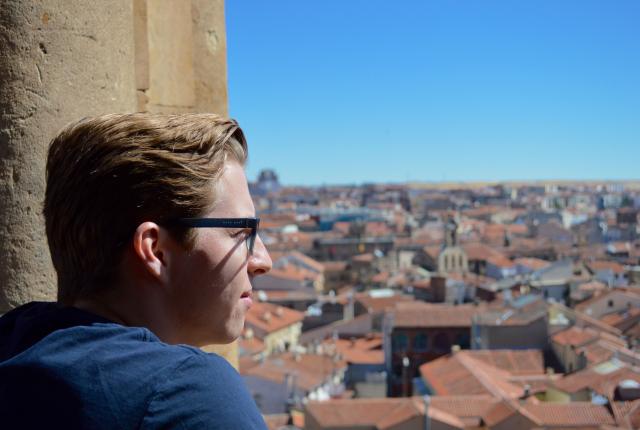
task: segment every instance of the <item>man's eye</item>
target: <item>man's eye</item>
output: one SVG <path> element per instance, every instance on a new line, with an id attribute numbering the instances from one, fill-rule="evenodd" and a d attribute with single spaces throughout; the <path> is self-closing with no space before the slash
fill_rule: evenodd
<path id="1" fill-rule="evenodd" d="M 233 237 L 239 237 L 247 234 L 245 229 L 240 229 L 242 230 L 238 230 L 233 233 L 232 234 Z"/>

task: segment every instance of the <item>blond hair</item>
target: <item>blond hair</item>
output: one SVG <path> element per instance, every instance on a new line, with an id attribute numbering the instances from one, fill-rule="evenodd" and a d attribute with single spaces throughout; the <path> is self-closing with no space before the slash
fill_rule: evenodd
<path id="1" fill-rule="evenodd" d="M 245 136 L 236 121 L 209 114 L 160 115 L 136 113 L 132 114 L 112 114 L 84 119 L 65 127 L 52 141 L 49 148 L 46 171 L 47 179 L 44 209 L 47 236 L 52 259 L 58 278 L 58 301 L 69 305 L 79 297 L 90 294 L 115 282 L 124 247 L 131 243 L 132 236 L 139 224 L 147 220 L 163 224 L 176 218 L 199 216 L 214 203 L 213 184 L 219 177 L 229 156 L 244 166 L 248 152 Z M 191 236 L 188 230 L 172 229 L 172 234 L 186 246 L 190 246 Z"/>

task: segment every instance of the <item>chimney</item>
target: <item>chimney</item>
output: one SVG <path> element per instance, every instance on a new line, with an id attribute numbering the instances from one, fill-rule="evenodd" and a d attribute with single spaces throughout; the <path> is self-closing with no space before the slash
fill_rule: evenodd
<path id="1" fill-rule="evenodd" d="M 265 322 L 269 323 L 272 317 L 271 312 L 267 311 L 262 315 L 262 320 Z"/>
<path id="2" fill-rule="evenodd" d="M 275 311 L 275 315 L 280 318 L 283 316 L 284 312 L 281 306 L 278 306 Z"/>

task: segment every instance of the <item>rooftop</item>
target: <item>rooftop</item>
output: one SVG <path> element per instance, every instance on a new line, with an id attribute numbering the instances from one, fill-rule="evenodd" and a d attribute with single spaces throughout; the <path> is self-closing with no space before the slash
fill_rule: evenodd
<path id="1" fill-rule="evenodd" d="M 474 305 L 460 305 L 438 304 L 411 301 L 409 302 L 397 302 L 392 312 L 393 316 L 393 328 L 454 327 L 471 327 L 473 315 L 481 311 L 482 307 Z"/>
<path id="2" fill-rule="evenodd" d="M 298 311 L 268 303 L 256 302 L 249 310 L 246 314 L 245 321 L 245 327 L 256 328 L 269 334 L 302 321 L 304 318 L 304 314 Z"/>

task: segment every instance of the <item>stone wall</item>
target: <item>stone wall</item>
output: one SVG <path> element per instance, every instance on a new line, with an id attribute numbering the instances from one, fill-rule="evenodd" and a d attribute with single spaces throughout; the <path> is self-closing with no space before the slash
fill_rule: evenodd
<path id="1" fill-rule="evenodd" d="M 90 9 L 85 3 L 60 0 L 3 0 L 0 10 L 0 313 L 30 300 L 50 300 L 55 298 L 55 276 L 50 261 L 41 212 L 45 185 L 45 161 L 49 140 L 68 122 L 90 115 L 116 111 L 135 111 L 133 48 L 131 32 L 133 26 L 131 2 L 127 0 L 106 0 L 92 3 Z"/>

